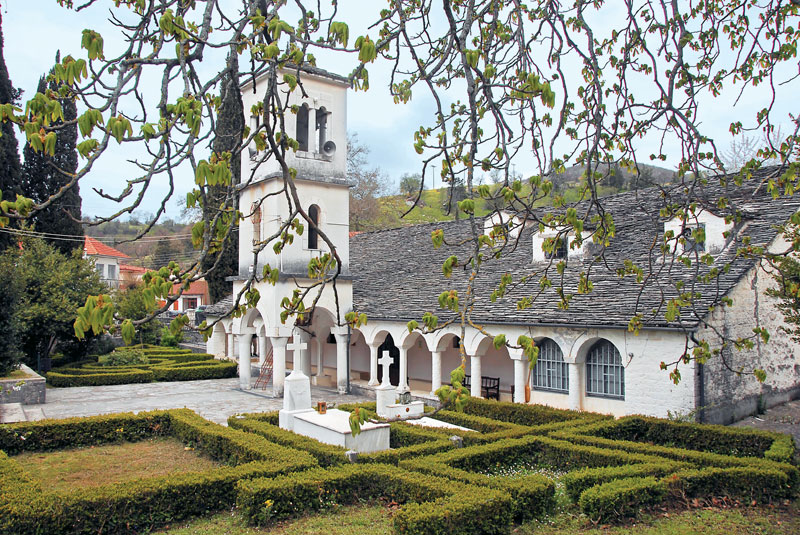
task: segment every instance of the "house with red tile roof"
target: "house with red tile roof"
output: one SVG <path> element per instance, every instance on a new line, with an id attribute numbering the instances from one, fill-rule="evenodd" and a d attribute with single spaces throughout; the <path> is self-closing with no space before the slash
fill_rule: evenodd
<path id="1" fill-rule="evenodd" d="M 127 289 L 136 285 L 141 281 L 143 276 L 148 270 L 147 268 L 126 264 L 119 264 L 120 284 L 121 287 Z"/>
<path id="2" fill-rule="evenodd" d="M 112 288 L 118 288 L 120 284 L 120 264 L 122 259 L 129 259 L 130 257 L 124 253 L 89 236 L 85 236 L 84 247 L 84 257 L 94 260 L 96 268 L 100 276 L 102 281 Z"/>

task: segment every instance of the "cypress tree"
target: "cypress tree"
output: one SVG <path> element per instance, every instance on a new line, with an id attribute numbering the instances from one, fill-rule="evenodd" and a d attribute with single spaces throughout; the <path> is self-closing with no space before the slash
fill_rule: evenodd
<path id="1" fill-rule="evenodd" d="M 17 140 L 15 136 L 14 125 L 9 122 L 3 122 L 1 127 L 0 148 L 0 189 L 4 200 L 14 200 L 17 194 L 21 193 L 20 185 L 20 163 Z M 21 93 L 12 86 L 5 62 L 3 52 L 2 15 L 0 13 L 0 104 L 16 103 Z M 14 236 L 5 232 L 0 232 L 0 252 L 17 241 Z M 13 219 L 8 227 L 14 228 L 18 226 Z"/>
<path id="2" fill-rule="evenodd" d="M 22 170 L 22 193 L 39 204 L 44 202 L 68 183 L 78 167 L 77 142 L 77 125 L 69 125 L 58 129 L 55 151 L 52 156 L 33 150 L 28 142 L 24 148 L 24 164 Z M 81 199 L 77 183 L 46 208 L 33 216 L 34 229 L 39 232 L 67 235 L 82 237 L 84 233 L 80 222 L 81 214 Z M 82 240 L 49 239 L 45 239 L 68 257 L 74 249 L 80 249 L 84 246 Z M 74 120 L 77 116 L 76 102 L 71 98 L 60 99 L 65 121 Z M 59 87 L 53 80 L 48 84 L 43 76 L 39 82 L 37 92 L 44 93 L 49 89 L 55 92 Z"/>
<path id="3" fill-rule="evenodd" d="M 222 80 L 221 95 L 221 104 L 216 123 L 215 136 L 212 146 L 213 152 L 220 153 L 227 151 L 234 152 L 241 143 L 244 126 L 244 112 L 238 80 L 238 54 L 234 51 L 228 57 L 228 72 Z M 238 273 L 238 232 L 233 230 L 224 244 L 224 249 L 217 253 L 206 255 L 202 263 L 202 269 L 206 270 L 211 268 L 219 255 L 223 255 L 216 269 L 206 275 L 211 301 L 216 302 L 232 292 L 232 283 L 224 279 Z M 232 186 L 208 186 L 206 192 L 206 201 L 203 208 L 204 219 L 209 222 L 215 217 L 226 198 L 229 189 L 239 183 L 241 178 L 241 159 L 235 152 L 231 162 Z M 234 201 L 232 206 L 230 202 L 224 209 L 238 209 L 238 203 Z"/>

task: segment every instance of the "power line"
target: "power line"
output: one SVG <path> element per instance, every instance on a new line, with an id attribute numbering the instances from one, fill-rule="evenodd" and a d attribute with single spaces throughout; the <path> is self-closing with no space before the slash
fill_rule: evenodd
<path id="1" fill-rule="evenodd" d="M 46 233 L 22 229 L 4 228 L 0 228 L 0 232 L 27 237 L 38 237 L 50 240 L 84 242 L 86 237 L 90 237 L 102 243 L 111 244 L 115 244 L 122 240 L 116 240 L 105 237 L 82 236 L 64 234 Z M 191 234 L 176 234 L 178 235 L 154 236 L 145 236 L 136 240 L 131 240 L 131 242 L 144 243 L 163 241 L 185 241 L 191 239 Z"/>

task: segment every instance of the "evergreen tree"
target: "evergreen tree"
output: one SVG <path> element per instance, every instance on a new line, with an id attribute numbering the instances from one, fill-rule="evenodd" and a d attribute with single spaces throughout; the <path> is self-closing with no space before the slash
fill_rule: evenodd
<path id="1" fill-rule="evenodd" d="M 24 164 L 22 170 L 22 193 L 39 204 L 44 202 L 68 183 L 78 167 L 78 157 L 76 149 L 77 137 L 77 128 L 75 124 L 58 129 L 55 151 L 52 156 L 34 150 L 28 142 L 24 148 Z M 81 217 L 81 199 L 77 183 L 46 208 L 32 216 L 34 230 L 45 233 L 64 234 L 80 237 L 84 234 L 82 225 L 79 221 Z M 70 240 L 54 239 L 48 241 L 67 256 L 72 250 L 82 248 L 83 244 L 82 240 Z M 69 98 L 60 99 L 65 121 L 74 120 L 77 116 L 77 109 L 75 101 Z M 59 87 L 52 80 L 49 85 L 43 76 L 39 82 L 37 91 L 44 94 L 48 90 L 56 91 Z"/>
<path id="2" fill-rule="evenodd" d="M 212 146 L 213 151 L 217 153 L 228 151 L 234 153 L 231 162 L 231 188 L 241 181 L 241 161 L 238 153 L 234 152 L 240 145 L 244 128 L 244 110 L 238 80 L 238 54 L 233 52 L 229 55 L 227 64 L 228 70 L 222 81 L 221 96 L 221 105 L 217 119 L 214 140 Z M 219 253 L 206 255 L 202 262 L 202 270 L 208 270 L 213 266 L 220 254 L 222 258 L 216 268 L 206 275 L 211 301 L 215 302 L 232 292 L 232 283 L 226 281 L 226 277 L 236 275 L 238 271 L 238 233 L 232 230 Z M 206 200 L 204 204 L 203 216 L 206 221 L 212 221 L 222 206 L 226 209 L 236 209 L 237 205 L 225 202 L 230 187 L 222 185 L 210 186 L 206 189 Z"/>
<path id="3" fill-rule="evenodd" d="M 10 121 L 2 122 L 0 142 L 0 191 L 3 199 L 14 200 L 21 191 L 19 187 L 20 177 L 20 163 L 17 140 L 15 136 L 14 127 Z M 2 17 L 0 13 L 0 104 L 15 103 L 21 93 L 12 86 L 4 59 L 3 50 Z M 0 251 L 16 242 L 14 236 L 5 232 L 0 232 Z M 17 226 L 12 221 L 9 227 L 13 228 Z"/>

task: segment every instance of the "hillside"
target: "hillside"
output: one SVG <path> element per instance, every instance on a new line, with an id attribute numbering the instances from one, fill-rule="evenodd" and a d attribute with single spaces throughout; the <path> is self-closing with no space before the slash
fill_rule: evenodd
<path id="1" fill-rule="evenodd" d="M 448 191 L 445 187 L 423 191 L 418 204 L 413 206 L 414 197 L 407 197 L 403 195 L 392 195 L 379 198 L 380 214 L 364 224 L 362 230 L 373 230 L 455 219 L 455 213 L 446 213 Z M 651 186 L 656 184 L 663 185 L 672 182 L 677 175 L 674 171 L 653 165 L 639 164 L 639 176 L 615 167 L 614 173 L 609 175 L 607 183 L 598 186 L 598 191 L 601 196 L 611 195 L 619 192 Z M 583 166 L 572 166 L 563 173 L 553 177 L 555 191 L 568 202 L 579 201 L 581 196 L 580 178 L 583 173 Z M 479 216 L 485 216 L 494 209 L 488 201 L 477 201 L 475 213 Z M 535 206 L 545 206 L 552 203 L 552 197 L 537 202 Z M 600 171 L 608 173 L 608 165 Z M 404 213 L 414 206 L 412 210 L 403 217 Z"/>
<path id="2" fill-rule="evenodd" d="M 136 219 L 126 221 L 115 220 L 98 225 L 85 227 L 86 234 L 99 240 L 130 256 L 128 263 L 149 268 L 155 268 L 165 264 L 170 260 L 175 260 L 182 264 L 191 261 L 196 255 L 191 243 L 191 224 L 176 222 L 170 219 L 155 225 L 142 239 L 135 241 L 130 241 L 145 228 L 146 224 Z"/>

